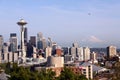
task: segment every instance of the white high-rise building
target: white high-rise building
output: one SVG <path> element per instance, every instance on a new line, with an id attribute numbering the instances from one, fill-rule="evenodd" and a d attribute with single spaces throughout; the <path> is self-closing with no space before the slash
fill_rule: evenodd
<path id="1" fill-rule="evenodd" d="M 52 55 L 52 48 L 51 47 L 47 47 L 46 50 L 45 54 L 46 52 L 46 59 L 47 57 Z"/>
<path id="2" fill-rule="evenodd" d="M 108 46 L 107 49 L 107 56 L 108 58 L 113 57 L 117 55 L 117 51 L 115 46 Z"/>
<path id="3" fill-rule="evenodd" d="M 9 48 L 8 43 L 4 43 L 3 48 L 3 60 L 5 63 L 8 62 L 8 46 Z"/>
<path id="4" fill-rule="evenodd" d="M 9 47 L 8 43 L 4 43 L 3 48 L 3 53 L 8 53 L 8 49 Z"/>
<path id="5" fill-rule="evenodd" d="M 91 54 L 91 58 L 90 58 L 93 64 L 94 63 L 98 63 L 97 58 L 97 53 L 93 52 Z"/>
<path id="6" fill-rule="evenodd" d="M 74 44 L 73 42 L 73 47 L 74 47 L 78 48 L 79 46 L 79 45 L 76 41 Z"/>
<path id="7" fill-rule="evenodd" d="M 3 56 L 4 60 L 3 58 L 4 63 L 7 63 L 8 61 L 8 53 L 4 53 L 4 58 Z"/>
<path id="8" fill-rule="evenodd" d="M 71 54 L 74 59 L 77 57 L 77 48 L 75 47 L 71 47 L 70 52 L 71 50 Z"/>
<path id="9" fill-rule="evenodd" d="M 13 62 L 18 62 L 18 53 L 13 53 Z"/>
<path id="10" fill-rule="evenodd" d="M 84 47 L 83 50 L 83 54 L 84 58 L 83 56 L 84 60 L 85 61 L 91 60 L 90 59 L 90 48 L 86 47 Z"/>
<path id="11" fill-rule="evenodd" d="M 83 48 L 81 47 L 79 48 L 77 48 L 77 52 L 78 58 L 79 61 L 83 61 L 84 60 L 83 55 Z"/>
<path id="12" fill-rule="evenodd" d="M 14 53 L 10 52 L 8 54 L 8 61 L 11 62 L 13 61 L 13 54 Z"/>

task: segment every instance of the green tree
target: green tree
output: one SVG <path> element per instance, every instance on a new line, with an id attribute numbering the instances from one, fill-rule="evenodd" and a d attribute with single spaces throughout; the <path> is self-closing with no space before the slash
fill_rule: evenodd
<path id="1" fill-rule="evenodd" d="M 46 70 L 41 70 L 38 74 L 38 76 L 39 80 L 55 80 L 55 72 L 54 72 L 50 69 Z"/>
<path id="2" fill-rule="evenodd" d="M 65 67 L 63 71 L 62 70 L 60 77 L 59 75 L 58 80 L 88 80 L 84 75 L 78 74 L 74 74 L 74 72 L 70 69 Z"/>
<path id="3" fill-rule="evenodd" d="M 80 75 L 79 74 L 78 79 L 75 80 L 88 80 L 85 75 Z"/>
<path id="4" fill-rule="evenodd" d="M 75 75 L 74 74 L 70 69 L 65 67 L 63 71 L 62 70 L 61 74 L 58 79 L 61 80 L 74 80 L 75 79 Z"/>

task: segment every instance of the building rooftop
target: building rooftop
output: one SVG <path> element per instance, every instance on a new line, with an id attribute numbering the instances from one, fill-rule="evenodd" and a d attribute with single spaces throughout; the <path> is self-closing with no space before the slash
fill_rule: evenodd
<path id="1" fill-rule="evenodd" d="M 84 67 L 92 65 L 93 69 L 93 71 L 98 72 L 100 72 L 108 70 L 109 69 L 107 69 L 103 67 L 97 66 L 88 62 L 82 62 L 78 65 L 81 66 L 83 66 Z"/>

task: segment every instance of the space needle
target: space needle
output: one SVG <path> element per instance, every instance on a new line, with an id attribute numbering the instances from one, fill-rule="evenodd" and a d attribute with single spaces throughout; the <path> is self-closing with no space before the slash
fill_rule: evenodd
<path id="1" fill-rule="evenodd" d="M 28 23 L 23 20 L 25 19 L 22 19 L 18 22 L 16 23 L 20 26 L 21 32 L 21 57 L 23 61 L 23 63 L 26 62 L 26 53 L 24 40 L 24 37 L 25 25 Z"/>

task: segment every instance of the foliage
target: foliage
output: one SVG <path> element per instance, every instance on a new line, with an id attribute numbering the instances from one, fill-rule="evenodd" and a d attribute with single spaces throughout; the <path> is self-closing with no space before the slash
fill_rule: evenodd
<path id="1" fill-rule="evenodd" d="M 58 80 L 87 80 L 87 79 L 84 75 L 74 74 L 72 70 L 71 72 L 71 69 L 65 67 L 63 71 L 62 71 L 60 76 L 59 76 Z"/>
<path id="2" fill-rule="evenodd" d="M 116 62 L 114 66 L 113 65 L 114 72 L 115 73 L 111 76 L 112 80 L 120 80 L 120 62 Z"/>
<path id="3" fill-rule="evenodd" d="M 64 68 L 63 71 L 62 71 L 60 76 L 58 77 L 56 77 L 55 71 L 54 73 L 51 69 L 45 70 L 41 70 L 40 72 L 31 70 L 28 66 L 27 68 L 25 67 L 18 67 L 16 63 L 11 63 L 13 64 L 9 63 L 6 63 L 8 64 L 0 64 L 0 67 L 4 69 L 6 69 L 4 70 L 8 73 L 6 74 L 10 74 L 11 78 L 10 76 L 9 80 L 87 80 L 87 79 L 84 75 L 74 74 L 72 70 L 71 72 L 71 69 L 67 68 Z"/>

